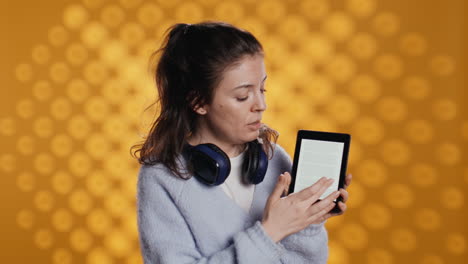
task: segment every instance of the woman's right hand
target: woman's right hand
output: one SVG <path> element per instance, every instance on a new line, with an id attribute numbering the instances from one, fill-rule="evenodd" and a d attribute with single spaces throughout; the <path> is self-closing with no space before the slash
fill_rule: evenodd
<path id="1" fill-rule="evenodd" d="M 280 196 L 288 189 L 291 178 L 290 174 L 287 172 L 280 175 L 277 183 L 273 191 L 267 201 L 264 211 L 262 222 L 263 227 L 267 234 L 276 242 L 277 242 L 289 235 L 297 232 L 307 227 L 311 224 L 317 224 L 327 219 L 327 213 L 336 205 L 333 201 L 340 196 L 340 192 L 336 191 L 332 193 L 323 200 L 316 202 L 332 183 L 334 180 L 323 177 L 313 185 L 298 192 L 285 197 Z"/>

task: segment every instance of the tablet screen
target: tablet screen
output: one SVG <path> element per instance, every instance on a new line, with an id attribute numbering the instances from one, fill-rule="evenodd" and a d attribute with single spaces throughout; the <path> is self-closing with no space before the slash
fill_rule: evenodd
<path id="1" fill-rule="evenodd" d="M 294 192 L 298 192 L 312 185 L 322 177 L 333 178 L 334 180 L 333 184 L 324 192 L 320 199 L 322 199 L 338 189 L 338 187 L 340 176 L 340 172 L 342 165 L 342 160 L 344 148 L 344 143 L 340 142 L 326 141 L 310 139 L 305 139 L 301 139 L 299 157 L 297 167 L 295 187 L 294 188 Z"/>

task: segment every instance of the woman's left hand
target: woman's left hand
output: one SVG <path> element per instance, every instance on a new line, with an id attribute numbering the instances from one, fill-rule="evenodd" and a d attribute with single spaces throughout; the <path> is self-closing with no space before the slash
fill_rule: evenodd
<path id="1" fill-rule="evenodd" d="M 339 195 L 342 197 L 342 201 L 339 201 L 338 203 L 338 207 L 339 207 L 341 211 L 340 212 L 332 213 L 328 213 L 326 216 L 326 218 L 341 215 L 345 212 L 347 208 L 346 204 L 345 204 L 349 197 L 349 195 L 347 191 L 346 190 L 349 186 L 351 183 L 352 179 L 352 175 L 350 174 L 348 174 L 347 176 L 346 174 L 344 188 L 342 188 L 339 190 L 341 194 Z"/>

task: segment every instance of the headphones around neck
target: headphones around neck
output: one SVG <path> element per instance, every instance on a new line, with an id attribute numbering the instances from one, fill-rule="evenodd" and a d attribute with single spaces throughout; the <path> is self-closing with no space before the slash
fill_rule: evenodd
<path id="1" fill-rule="evenodd" d="M 231 166 L 229 157 L 220 148 L 213 144 L 207 143 L 194 146 L 187 144 L 185 150 L 186 156 L 196 178 L 208 185 L 216 186 L 222 184 L 230 174 Z M 244 183 L 257 184 L 263 181 L 268 165 L 268 158 L 261 144 L 256 140 L 248 143 L 248 147 L 244 157 L 242 168 L 243 179 Z"/>

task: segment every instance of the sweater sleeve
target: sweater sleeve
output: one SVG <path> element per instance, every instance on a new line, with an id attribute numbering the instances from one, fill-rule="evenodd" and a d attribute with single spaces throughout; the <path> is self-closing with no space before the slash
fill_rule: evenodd
<path id="1" fill-rule="evenodd" d="M 214 263 L 280 263 L 280 257 L 284 252 L 284 248 L 281 244 L 273 242 L 264 231 L 259 222 L 234 236 L 230 245 L 223 249 L 209 256 L 204 256 L 200 251 L 189 227 L 179 209 L 173 194 L 156 181 L 156 171 L 143 168 L 139 173 L 137 200 L 139 237 L 144 264 L 157 263 L 181 263 L 205 264 Z"/>
<path id="2" fill-rule="evenodd" d="M 286 249 L 286 253 L 282 257 L 283 263 L 312 263 L 317 264 L 326 263 L 328 258 L 328 236 L 324 225 L 325 221 L 320 224 L 314 224 L 296 233 L 290 235 L 279 242 Z M 286 171 L 291 172 L 292 166 L 291 160 L 287 152 L 281 147 L 277 145 L 276 153 L 278 153 L 278 161 L 281 171 Z"/>

